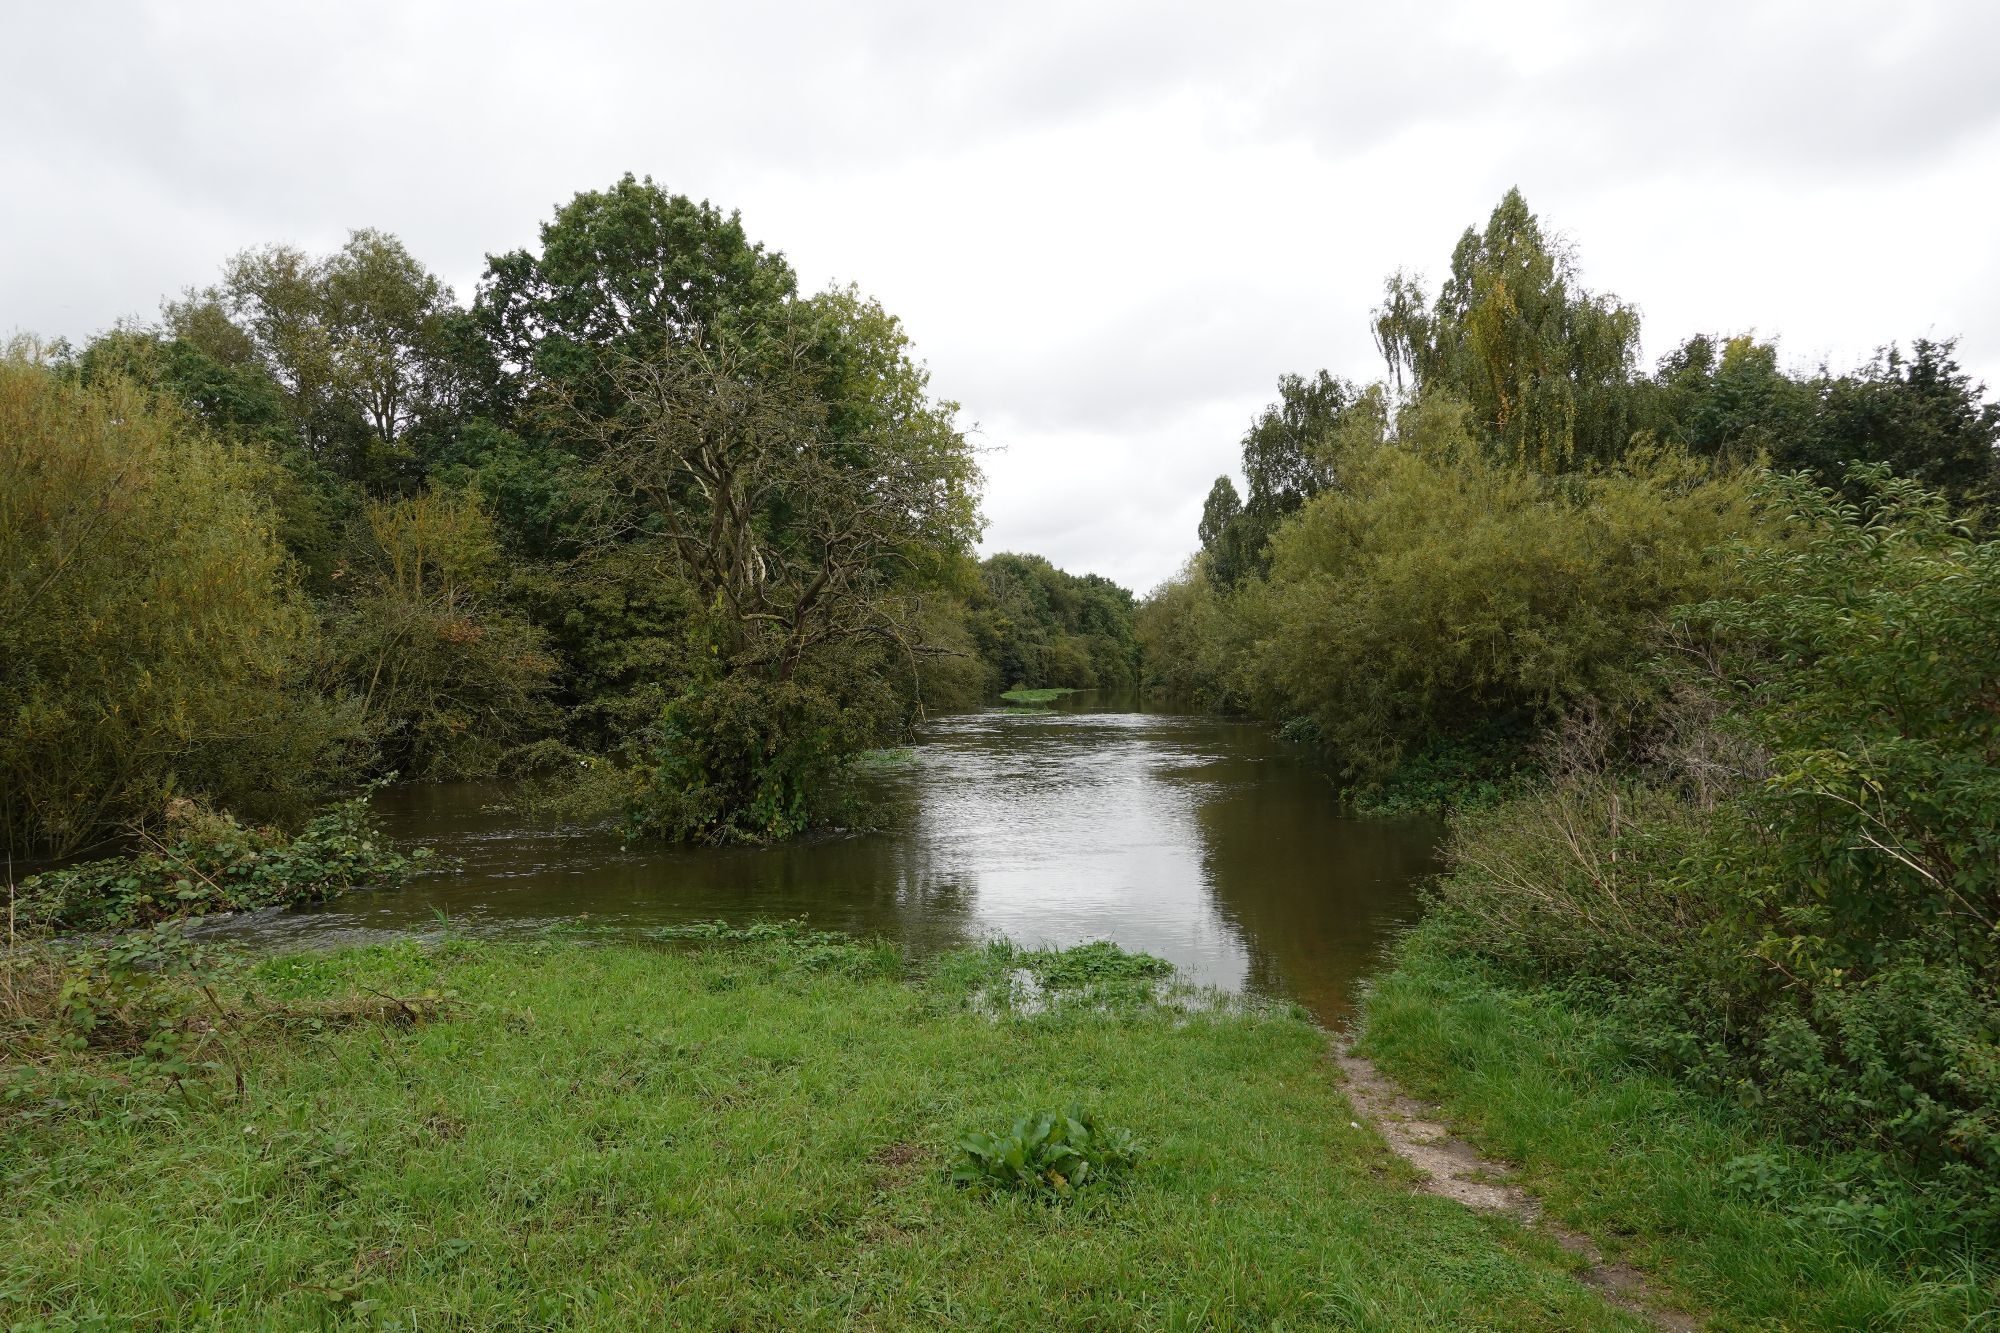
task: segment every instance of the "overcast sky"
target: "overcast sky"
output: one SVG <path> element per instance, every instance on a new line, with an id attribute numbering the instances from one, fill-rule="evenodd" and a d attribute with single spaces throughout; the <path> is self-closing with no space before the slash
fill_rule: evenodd
<path id="1" fill-rule="evenodd" d="M 1031 550 L 1146 591 L 1186 558 L 1207 484 L 1236 465 L 1240 433 L 1286 370 L 1376 376 L 1368 316 L 1391 270 L 1442 273 L 1453 241 L 1512 185 L 1578 249 L 1586 281 L 1642 308 L 1648 361 L 1696 330 L 1776 335 L 1788 362 L 1854 364 L 1885 341 L 1959 334 L 1964 364 L 2000 384 L 2000 3 L 1813 3 L 1128 5 L 507 3 L 0 3 L 0 329 L 81 338 L 212 276 L 226 254 L 273 240 L 331 250 L 356 226 L 389 229 L 468 299 L 489 253 L 528 244 L 558 202 L 631 171 L 742 213 L 750 235 L 787 254 L 809 289 L 852 280 L 903 318 L 943 395 L 960 400 L 987 450 L 987 549 Z"/>

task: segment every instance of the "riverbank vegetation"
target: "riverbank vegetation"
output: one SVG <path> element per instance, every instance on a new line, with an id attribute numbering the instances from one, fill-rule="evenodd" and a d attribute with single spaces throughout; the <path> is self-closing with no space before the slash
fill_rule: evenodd
<path id="1" fill-rule="evenodd" d="M 12 1323 L 178 1327 L 220 1319 L 260 1325 L 683 1327 L 1314 1326 L 1623 1329 L 1640 1326 L 1570 1277 L 1567 1255 L 1407 1187 L 1399 1164 L 1350 1116 L 1319 1028 L 1289 1012 L 1159 1002 L 1155 963 L 1100 948 L 1077 958 L 977 949 L 914 970 L 895 949 L 784 927 L 712 928 L 662 942 L 435 943 L 271 958 L 235 972 L 210 964 L 187 1021 L 230 1042 L 165 1068 L 112 1021 L 8 1071 L 0 1165 L 11 1203 L 0 1217 L 0 1315 Z M 1075 1102 L 1116 1148 L 1115 1180 L 1039 1197 L 954 1183 L 966 1139 Z M 1032 1013 L 1004 1002 L 1022 970 L 1040 978 Z"/>
<path id="2" fill-rule="evenodd" d="M 1458 807 L 1451 864 L 1420 942 L 1384 983 L 1372 1023 L 1393 1066 L 1453 1095 L 1456 1110 L 1491 1126 L 1510 1114 L 1503 1053 L 1467 1051 L 1448 1021 L 1426 1031 L 1396 996 L 1452 976 L 1466 1005 L 1586 1016 L 1600 1069 L 1666 1074 L 1746 1133 L 1740 1154 L 1701 1166 L 1702 1189 L 1766 1207 L 1880 1262 L 1891 1284 L 1941 1284 L 1946 1304 L 1994 1300 L 2000 1216 L 2000 900 L 1996 895 L 2000 552 L 1991 529 L 2000 411 L 1954 364 L 1950 344 L 1923 342 L 1848 374 L 1782 372 L 1772 346 L 1746 338 L 1693 340 L 1640 372 L 1636 310 L 1583 287 L 1573 261 L 1511 193 L 1482 230 L 1467 232 L 1435 297 L 1408 276 L 1391 280 L 1374 329 L 1390 373 L 1372 386 L 1293 376 L 1243 439 L 1249 499 L 1218 480 L 1201 522 L 1202 553 L 1137 616 L 1149 679 L 1159 688 L 1261 714 L 1322 748 L 1362 805 Z M 1517 1127 L 1499 1138 L 1563 1179 L 1556 1152 Z M 1526 1042 L 1503 1048 L 1528 1061 L 1568 1057 Z M 1692 1212 L 1659 1226 L 1702 1226 Z"/>
<path id="3" fill-rule="evenodd" d="M 317 803 L 390 771 L 412 780 L 581 774 L 631 836 L 716 841 L 775 838 L 852 816 L 844 770 L 858 752 L 901 742 L 926 710 L 970 706 L 1012 685 L 1131 685 L 1137 672 L 1128 592 L 1021 555 L 974 562 L 981 474 L 953 403 L 935 395 L 898 319 L 851 287 L 803 294 L 784 255 L 752 240 L 736 216 L 630 177 L 557 208 L 534 248 L 495 255 L 464 303 L 393 236 L 364 228 L 329 255 L 270 245 L 228 259 L 217 282 L 167 303 L 157 322 L 118 327 L 79 347 L 16 342 L 0 371 L 0 829 L 12 857 L 69 856 L 159 822 L 170 800 L 188 797 L 255 822 L 299 823 Z"/>

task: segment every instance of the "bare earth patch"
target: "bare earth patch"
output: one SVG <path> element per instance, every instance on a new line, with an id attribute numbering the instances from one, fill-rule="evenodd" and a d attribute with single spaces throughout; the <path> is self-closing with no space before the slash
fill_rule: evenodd
<path id="1" fill-rule="evenodd" d="M 1422 1189 L 1478 1211 L 1503 1214 L 1549 1237 L 1586 1264 L 1578 1277 L 1618 1307 L 1672 1333 L 1695 1333 L 1705 1322 L 1668 1306 L 1662 1292 L 1639 1269 L 1609 1260 L 1589 1238 L 1547 1217 L 1534 1195 L 1502 1179 L 1512 1171 L 1508 1164 L 1485 1156 L 1434 1118 L 1439 1108 L 1408 1097 L 1367 1059 L 1353 1053 L 1344 1040 L 1332 1052 L 1347 1081 L 1346 1091 L 1355 1109 L 1383 1138 L 1394 1153 L 1423 1174 Z"/>

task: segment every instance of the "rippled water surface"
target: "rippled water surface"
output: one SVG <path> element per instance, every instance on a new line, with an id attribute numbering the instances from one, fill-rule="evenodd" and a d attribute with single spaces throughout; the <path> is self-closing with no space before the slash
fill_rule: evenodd
<path id="1" fill-rule="evenodd" d="M 884 936 L 924 953 L 999 934 L 1029 945 L 1108 939 L 1172 959 L 1193 979 L 1232 990 L 1297 999 L 1331 1024 L 1347 1016 L 1356 984 L 1396 928 L 1415 918 L 1418 881 L 1434 869 L 1435 825 L 1344 818 L 1325 778 L 1257 723 L 1098 704 L 1085 694 L 1047 714 L 1017 715 L 995 710 L 930 722 L 909 761 L 880 775 L 901 814 L 884 832 L 821 838 L 773 848 L 624 850 L 612 835 L 553 831 L 489 809 L 497 792 L 475 784 L 402 788 L 378 798 L 389 832 L 461 858 L 462 872 L 423 877 L 400 891 L 354 894 L 332 903 L 232 922 L 224 931 L 282 944 L 436 929 L 440 911 L 460 930 L 499 935 L 580 919 L 611 928 L 714 919 L 802 917 L 821 927 Z"/>

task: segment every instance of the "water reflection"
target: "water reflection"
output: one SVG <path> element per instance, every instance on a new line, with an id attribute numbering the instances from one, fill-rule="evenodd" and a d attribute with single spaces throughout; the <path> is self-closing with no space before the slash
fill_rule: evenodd
<path id="1" fill-rule="evenodd" d="M 489 808 L 497 793 L 476 785 L 413 786 L 380 797 L 389 832 L 459 856 L 462 872 L 424 878 L 404 889 L 231 922 L 223 930 L 276 943 L 362 939 L 434 927 L 440 911 L 460 930 L 504 935 L 576 918 L 614 928 L 717 918 L 804 917 L 821 927 L 884 936 L 923 953 L 998 934 L 1029 944 L 1066 944 L 1104 937 L 1169 958 L 1205 984 L 1298 999 L 1329 1023 L 1346 1017 L 1357 980 L 1395 929 L 1415 916 L 1417 882 L 1433 868 L 1434 827 L 1344 819 L 1323 777 L 1257 725 L 1081 696 L 1050 713 L 1022 716 L 993 711 L 942 718 L 929 725 L 911 763 L 879 778 L 902 816 L 885 832 L 813 839 L 776 848 L 625 850 L 610 836 L 533 828 Z"/>

